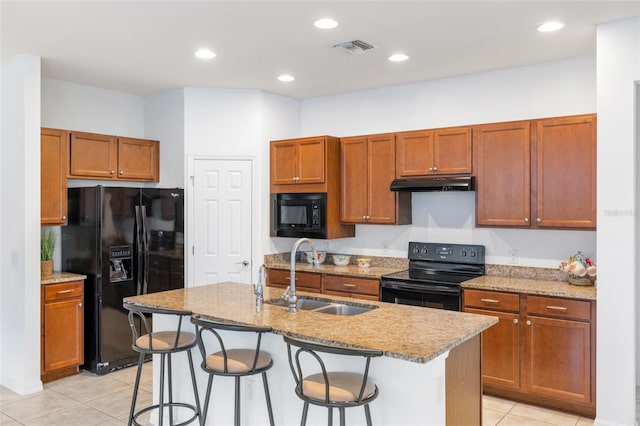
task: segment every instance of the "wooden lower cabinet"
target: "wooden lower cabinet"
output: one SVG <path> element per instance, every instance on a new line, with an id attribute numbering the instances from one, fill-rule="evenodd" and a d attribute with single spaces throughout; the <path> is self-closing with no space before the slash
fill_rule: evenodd
<path id="1" fill-rule="evenodd" d="M 380 283 L 378 279 L 362 278 L 347 276 L 312 272 L 296 271 L 296 290 L 312 293 L 322 294 L 376 301 L 380 301 Z M 290 283 L 290 274 L 289 270 L 274 269 L 269 268 L 267 271 L 267 286 L 285 289 Z"/>
<path id="2" fill-rule="evenodd" d="M 296 271 L 295 275 L 296 281 L 296 290 L 312 293 L 321 293 L 321 286 L 322 278 L 321 274 L 300 271 Z M 288 270 L 268 269 L 267 278 L 267 286 L 280 288 L 284 289 L 290 285 L 290 273 Z"/>
<path id="3" fill-rule="evenodd" d="M 80 365 L 84 362 L 84 324 L 83 281 L 73 281 L 69 282 L 41 285 L 41 380 L 45 382 L 77 373 Z"/>
<path id="4" fill-rule="evenodd" d="M 589 301 L 503 292 L 464 289 L 464 312 L 497 316 L 500 322 L 483 333 L 483 386 L 485 393 L 572 412 L 591 417 L 595 417 L 595 301 Z M 514 299 L 520 301 L 514 311 Z"/>
<path id="5" fill-rule="evenodd" d="M 361 299 L 378 301 L 380 298 L 380 284 L 379 280 L 373 279 L 357 278 L 349 276 L 345 276 L 324 274 L 323 279 L 323 294 L 357 298 Z"/>

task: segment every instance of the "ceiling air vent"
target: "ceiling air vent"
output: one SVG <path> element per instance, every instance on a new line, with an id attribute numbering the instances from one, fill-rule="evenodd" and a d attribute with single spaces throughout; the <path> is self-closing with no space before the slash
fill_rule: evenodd
<path id="1" fill-rule="evenodd" d="M 376 48 L 376 46 L 362 40 L 351 40 L 353 41 L 348 41 L 332 45 L 335 48 L 339 48 L 348 53 L 353 54 L 361 54 Z"/>

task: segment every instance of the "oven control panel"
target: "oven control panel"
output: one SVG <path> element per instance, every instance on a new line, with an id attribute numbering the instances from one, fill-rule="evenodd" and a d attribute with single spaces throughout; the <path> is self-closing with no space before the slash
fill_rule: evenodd
<path id="1" fill-rule="evenodd" d="M 418 260 L 442 262 L 477 264 L 484 264 L 484 259 L 485 247 L 482 245 L 469 245 L 438 243 L 414 242 L 409 242 L 408 256 L 409 260 Z"/>

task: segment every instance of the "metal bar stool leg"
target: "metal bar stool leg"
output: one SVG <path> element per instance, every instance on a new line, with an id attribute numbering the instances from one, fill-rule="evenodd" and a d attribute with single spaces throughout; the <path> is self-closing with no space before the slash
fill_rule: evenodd
<path id="1" fill-rule="evenodd" d="M 333 424 L 333 409 L 332 407 L 328 407 L 328 426 L 332 426 Z"/>
<path id="2" fill-rule="evenodd" d="M 344 407 L 340 407 L 339 409 L 340 419 L 340 426 L 345 426 L 345 409 Z"/>
<path id="3" fill-rule="evenodd" d="M 159 411 L 158 409 L 159 417 L 159 426 L 163 425 L 164 401 L 164 388 L 165 358 L 166 354 L 160 354 L 161 361 L 160 366 L 160 379 L 159 402 Z"/>
<path id="4" fill-rule="evenodd" d="M 200 420 L 200 425 L 204 426 L 204 420 L 202 416 L 202 410 L 200 404 L 194 368 L 193 359 L 192 355 L 191 350 L 187 350 L 188 359 L 193 388 L 196 408 L 197 412 L 197 415 Z"/>
<path id="5" fill-rule="evenodd" d="M 238 376 L 236 377 L 235 378 L 235 406 L 234 425 L 236 426 L 240 426 L 240 377 Z"/>
<path id="6" fill-rule="evenodd" d="M 173 409 L 172 376 L 172 353 L 167 354 L 168 376 L 167 378 L 168 380 L 169 406 L 169 425 L 172 426 L 174 425 L 173 414 Z"/>
<path id="7" fill-rule="evenodd" d="M 204 405 L 203 409 L 202 422 L 203 426 L 205 424 L 208 412 L 209 404 L 212 388 L 213 375 L 209 375 L 209 377 L 204 401 L 203 403 Z"/>
<path id="8" fill-rule="evenodd" d="M 301 422 L 301 426 L 306 426 L 306 423 L 308 411 L 309 403 L 305 401 L 304 403 L 302 417 Z"/>
<path id="9" fill-rule="evenodd" d="M 364 407 L 365 411 L 366 419 L 367 426 L 372 426 L 371 416 L 370 411 L 369 404 L 365 404 Z"/>
<path id="10" fill-rule="evenodd" d="M 270 424 L 270 426 L 275 426 L 271 402 L 270 400 L 270 396 L 266 372 L 263 372 L 262 375 L 263 382 L 266 400 Z"/>
<path id="11" fill-rule="evenodd" d="M 137 398 L 142 369 L 143 364 L 144 360 L 144 354 L 140 352 L 139 358 L 136 376 L 133 392 L 132 400 L 129 418 L 128 422 L 128 426 L 131 426 L 133 423 L 133 418 L 135 413 L 135 409 Z"/>

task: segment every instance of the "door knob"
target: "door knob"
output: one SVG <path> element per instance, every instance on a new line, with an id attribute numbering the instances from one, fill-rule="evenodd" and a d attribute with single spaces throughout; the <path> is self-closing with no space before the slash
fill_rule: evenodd
<path id="1" fill-rule="evenodd" d="M 249 266 L 250 262 L 246 260 L 244 260 L 240 262 L 236 262 L 236 264 L 240 264 L 245 267 Z"/>

